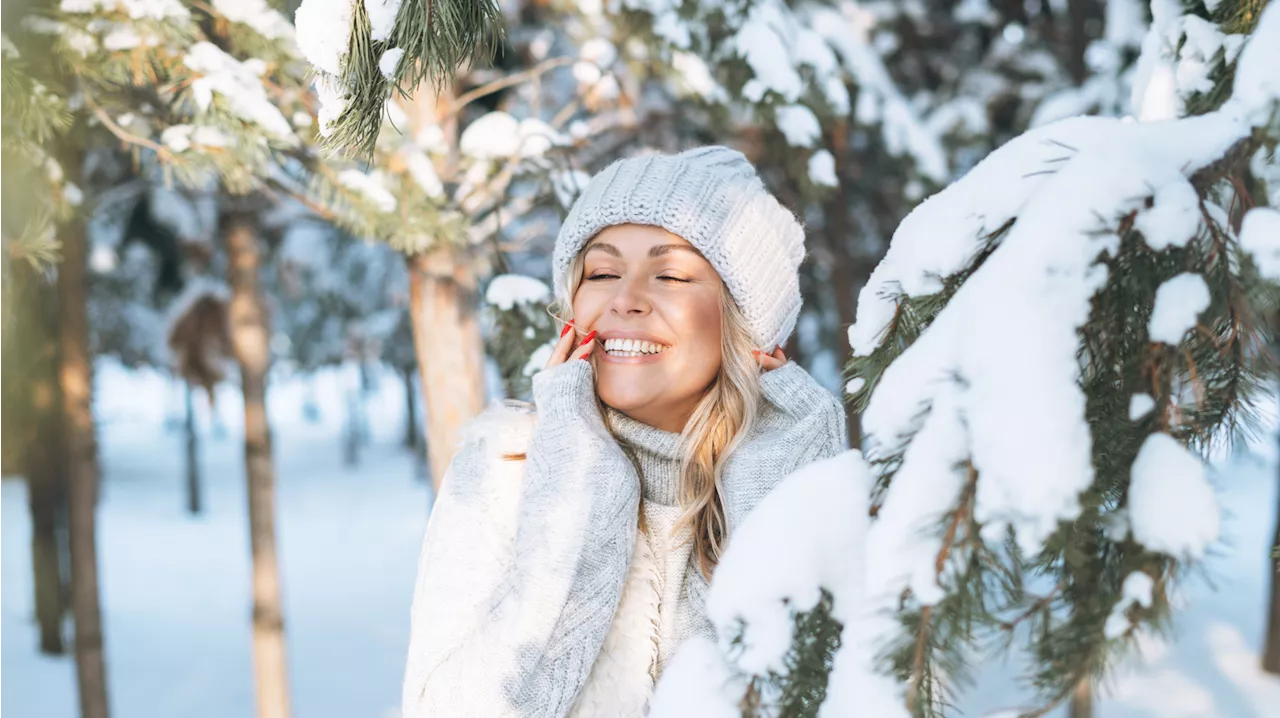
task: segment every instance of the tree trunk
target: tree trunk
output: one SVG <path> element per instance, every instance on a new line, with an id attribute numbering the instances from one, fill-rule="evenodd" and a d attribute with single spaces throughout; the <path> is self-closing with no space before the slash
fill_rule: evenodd
<path id="1" fill-rule="evenodd" d="M 194 391 L 192 385 L 188 382 L 184 382 L 185 390 L 185 443 L 188 510 L 191 515 L 198 515 L 201 511 L 200 480 L 198 454 L 198 438 L 196 428 L 194 405 Z"/>
<path id="2" fill-rule="evenodd" d="M 23 422 L 30 422 L 30 431 L 22 436 L 21 470 L 26 479 L 32 527 L 31 543 L 35 610 L 40 633 L 40 652 L 58 656 L 66 652 L 62 634 L 62 619 L 67 607 L 67 582 L 63 580 L 68 567 L 64 534 L 66 515 L 65 465 L 62 460 L 62 409 L 58 384 L 58 340 L 55 291 L 45 279 L 23 266 L 14 272 L 18 303 L 12 305 L 22 315 L 14 321 L 22 322 L 22 351 L 31 353 L 23 362 L 28 369 L 21 377 L 10 377 L 28 383 Z"/>
<path id="3" fill-rule="evenodd" d="M 461 260 L 458 248 L 439 246 L 407 258 L 410 277 L 410 318 L 421 387 L 424 397 L 426 452 L 434 488 L 437 492 L 456 446 L 462 426 L 481 411 L 485 400 L 483 344 L 476 312 L 479 300 L 477 278 L 473 267 Z M 415 134 L 432 125 L 439 125 L 450 148 L 448 158 L 437 172 L 446 183 L 455 177 L 458 163 L 458 130 L 456 113 L 441 115 L 441 110 L 449 106 L 453 93 L 451 88 L 439 91 L 425 82 L 404 107 Z"/>
<path id="4" fill-rule="evenodd" d="M 407 258 L 410 275 L 410 312 L 414 344 L 425 402 L 427 448 L 433 487 L 438 491 L 464 423 L 479 414 L 484 405 L 483 348 L 476 310 L 478 304 L 477 281 L 471 268 L 455 259 L 453 247 L 444 246 Z"/>
<path id="5" fill-rule="evenodd" d="M 348 467 L 358 466 L 359 461 L 359 453 L 361 444 L 359 406 L 360 402 L 358 389 L 347 388 L 345 397 L 346 402 L 346 419 L 344 429 L 344 465 Z"/>
<path id="6" fill-rule="evenodd" d="M 1070 701 L 1068 712 L 1069 718 L 1093 718 L 1092 685 L 1090 679 L 1086 677 L 1077 684 Z"/>
<path id="7" fill-rule="evenodd" d="M 852 195 L 857 185 L 842 176 L 839 185 L 830 195 L 824 207 L 825 230 L 823 238 L 831 255 L 830 278 L 840 330 L 837 338 L 838 356 L 850 357 L 847 329 L 855 322 L 858 295 L 878 262 L 878 258 L 870 257 L 857 249 L 857 232 L 849 213 L 856 201 Z M 847 435 L 850 448 L 860 448 L 862 435 L 859 416 L 851 408 L 848 412 Z M 846 131 L 842 123 L 833 133 L 832 140 L 838 156 L 847 161 L 849 152 L 845 151 Z M 841 387 L 841 400 L 848 399 Z"/>
<path id="8" fill-rule="evenodd" d="M 1085 57 L 1089 45 L 1095 38 L 1090 35 L 1091 20 L 1101 27 L 1105 13 L 1102 3 L 1097 0 L 1069 0 L 1067 9 L 1068 23 L 1064 63 L 1075 85 L 1081 85 L 1087 77 L 1088 67 Z"/>
<path id="9" fill-rule="evenodd" d="M 245 414 L 245 455 L 252 564 L 253 608 L 252 612 L 257 714 L 258 718 L 286 718 L 289 714 L 285 637 L 276 549 L 274 517 L 274 475 L 271 438 L 265 407 L 267 373 L 270 363 L 268 330 L 264 304 L 259 287 L 260 253 L 253 214 L 232 212 L 221 217 L 228 255 L 228 277 L 232 292 L 228 316 L 232 349 L 240 368 Z"/>
<path id="10" fill-rule="evenodd" d="M 72 601 L 75 629 L 75 655 L 81 718 L 105 718 L 109 715 L 99 591 L 96 539 L 97 468 L 92 403 L 92 374 L 86 300 L 86 241 L 83 220 L 72 220 L 61 230 L 63 255 L 58 274 L 60 324 L 59 383 L 62 397 L 64 452 L 67 472 Z"/>
<path id="11" fill-rule="evenodd" d="M 1278 500 L 1274 521 L 1275 527 L 1272 540 L 1268 547 L 1271 569 L 1269 573 L 1270 583 L 1267 624 L 1262 655 L 1262 667 L 1265 672 L 1280 675 L 1280 500 Z"/>
<path id="12" fill-rule="evenodd" d="M 420 436 L 417 415 L 417 405 L 413 382 L 413 369 L 405 369 L 401 371 L 405 393 L 406 415 L 404 443 L 405 447 L 411 450 L 417 450 Z"/>

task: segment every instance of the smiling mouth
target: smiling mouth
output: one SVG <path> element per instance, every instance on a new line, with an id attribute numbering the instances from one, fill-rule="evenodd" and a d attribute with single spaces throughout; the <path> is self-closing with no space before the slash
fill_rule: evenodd
<path id="1" fill-rule="evenodd" d="M 609 339 L 604 342 L 605 353 L 612 358 L 656 358 L 670 348 L 668 346 L 642 340 L 620 339 Z"/>

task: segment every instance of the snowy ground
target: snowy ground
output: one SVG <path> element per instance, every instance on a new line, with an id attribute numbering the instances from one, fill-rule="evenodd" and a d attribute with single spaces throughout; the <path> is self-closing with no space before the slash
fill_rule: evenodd
<path id="1" fill-rule="evenodd" d="M 99 544 L 110 696 L 115 716 L 222 718 L 253 715 L 249 605 L 249 560 L 245 489 L 234 390 L 219 394 L 219 409 L 227 424 L 225 439 L 213 438 L 208 421 L 202 423 L 206 513 L 194 519 L 185 512 L 182 433 L 164 431 L 165 403 L 180 406 L 161 376 L 125 375 L 106 365 L 99 372 L 102 459 L 105 477 L 99 517 Z M 430 492 L 418 475 L 412 455 L 399 446 L 403 428 L 403 388 L 390 374 L 368 403 L 372 440 L 357 468 L 346 469 L 342 462 L 343 378 L 330 372 L 316 382 L 320 423 L 307 423 L 302 416 L 303 382 L 281 383 L 272 395 L 269 409 L 275 425 L 278 488 L 278 527 L 289 649 L 291 693 L 296 716 L 395 716 L 408 629 L 408 607 Z M 76 715 L 72 661 L 40 657 L 35 650 L 26 493 L 22 482 L 6 478 L 3 485 L 3 715 L 15 718 L 58 718 Z"/>
<path id="2" fill-rule="evenodd" d="M 253 715 L 249 614 L 249 560 L 236 392 L 227 389 L 218 396 L 226 434 L 218 438 L 204 415 L 201 424 L 206 513 L 195 519 L 184 513 L 182 434 L 164 429 L 165 417 L 178 415 L 179 397 L 163 377 L 101 366 L 98 376 L 104 477 L 99 542 L 110 692 L 114 715 L 130 718 L 222 718 Z M 412 456 L 399 445 L 403 430 L 403 390 L 394 375 L 385 375 L 367 405 L 372 440 L 354 469 L 342 465 L 345 375 L 330 372 L 313 382 L 320 420 L 308 423 L 302 412 L 307 382 L 280 379 L 271 396 L 278 468 L 278 517 L 294 714 L 306 718 L 395 717 L 415 564 L 431 496 Z M 1256 666 L 1263 626 L 1268 544 L 1277 503 L 1276 452 L 1268 443 L 1251 455 L 1222 461 L 1215 478 L 1228 514 L 1228 541 L 1208 567 L 1218 590 L 1201 583 L 1189 590 L 1174 640 L 1147 643 L 1147 665 L 1120 678 L 1098 708 L 1101 718 L 1235 718 L 1280 716 L 1280 680 L 1264 677 Z M 23 482 L 9 477 L 3 483 L 0 637 L 3 654 L 0 712 L 11 718 L 71 718 L 77 712 L 71 659 L 39 657 L 33 616 L 28 513 Z M 970 717 L 1018 704 L 1010 668 L 997 666 L 962 706 Z"/>

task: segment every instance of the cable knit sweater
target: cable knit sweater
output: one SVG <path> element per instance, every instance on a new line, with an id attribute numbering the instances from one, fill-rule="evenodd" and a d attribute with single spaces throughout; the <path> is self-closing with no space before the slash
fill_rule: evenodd
<path id="1" fill-rule="evenodd" d="M 706 586 L 685 537 L 667 535 L 677 515 L 678 435 L 652 428 L 609 409 L 620 438 L 634 448 L 644 479 L 606 427 L 597 405 L 591 364 L 575 360 L 534 375 L 535 412 L 520 402 L 504 402 L 486 411 L 469 428 L 447 472 L 424 538 L 411 614 L 411 637 L 403 689 L 402 718 L 451 717 L 640 715 L 665 661 L 687 636 L 714 633 L 705 615 Z M 845 449 L 845 413 L 839 401 L 792 361 L 760 376 L 765 401 L 750 433 L 726 464 L 722 478 L 729 536 L 761 498 L 792 470 Z M 636 530 L 642 505 L 649 532 Z M 525 453 L 523 462 L 504 459 L 504 455 Z"/>

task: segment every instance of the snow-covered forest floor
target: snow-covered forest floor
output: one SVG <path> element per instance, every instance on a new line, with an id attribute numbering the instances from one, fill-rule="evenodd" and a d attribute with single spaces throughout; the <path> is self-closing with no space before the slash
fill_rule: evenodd
<path id="1" fill-rule="evenodd" d="M 181 418 L 181 396 L 164 376 L 101 363 L 97 373 L 103 491 L 99 513 L 99 540 L 109 693 L 114 715 L 130 718 L 224 718 L 254 714 L 249 617 L 249 550 L 237 392 L 225 386 L 218 395 L 219 430 L 199 401 L 205 512 L 192 518 L 185 510 L 182 431 L 165 423 Z M 303 718 L 396 717 L 417 554 L 431 493 L 412 454 L 403 447 L 404 387 L 392 372 L 381 373 L 365 404 L 370 438 L 356 467 L 344 466 L 342 441 L 349 374 L 331 370 L 311 380 L 278 378 L 270 395 L 278 479 L 278 524 L 294 714 Z M 1224 543 L 1206 565 L 1206 577 L 1189 588 L 1172 638 L 1144 640 L 1145 665 L 1122 674 L 1099 704 L 1099 718 L 1239 718 L 1280 716 L 1280 679 L 1265 677 L 1256 666 L 1263 630 L 1268 548 L 1277 504 L 1277 443 L 1269 438 L 1240 455 L 1217 460 L 1214 475 L 1224 509 Z M 24 483 L 12 476 L 3 480 L 0 712 L 11 718 L 70 718 L 77 713 L 72 659 L 39 656 L 32 595 L 29 518 Z M 976 688 L 959 701 L 964 715 L 977 716 L 1017 705 L 1016 664 L 986 666 Z M 310 386 L 319 415 L 309 420 L 304 409 Z"/>

